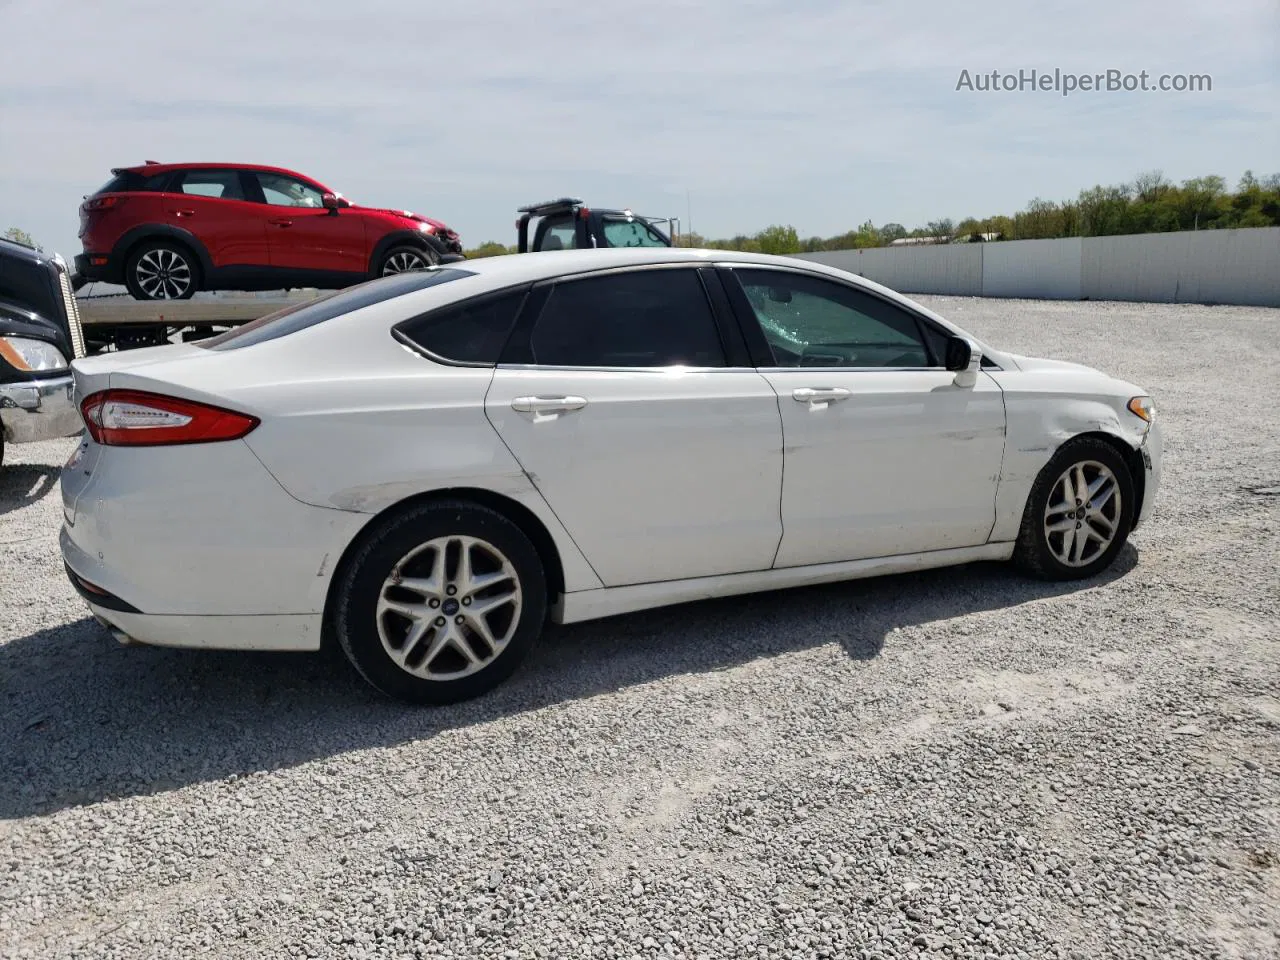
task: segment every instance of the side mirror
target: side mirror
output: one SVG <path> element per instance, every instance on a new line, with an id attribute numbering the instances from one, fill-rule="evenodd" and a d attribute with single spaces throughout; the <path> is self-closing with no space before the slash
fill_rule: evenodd
<path id="1" fill-rule="evenodd" d="M 326 193 L 322 195 L 322 205 L 327 209 L 334 213 L 338 211 L 339 207 L 343 205 L 339 197 L 332 193 Z"/>
<path id="2" fill-rule="evenodd" d="M 947 341 L 945 360 L 946 369 L 956 373 L 954 384 L 961 387 L 971 387 L 976 384 L 981 365 L 982 355 L 976 344 L 964 337 L 952 336 Z"/>

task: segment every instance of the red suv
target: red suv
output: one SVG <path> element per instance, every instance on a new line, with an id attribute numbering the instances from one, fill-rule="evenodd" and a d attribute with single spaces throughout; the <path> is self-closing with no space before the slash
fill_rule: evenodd
<path id="1" fill-rule="evenodd" d="M 135 299 L 187 299 L 199 290 L 265 290 L 298 287 L 337 289 L 371 278 L 462 258 L 459 235 L 442 223 L 407 211 L 359 207 L 311 178 L 282 168 L 239 164 L 148 164 L 112 170 L 112 179 L 80 205 L 80 235 L 84 252 L 74 259 L 81 280 L 125 284 Z"/>

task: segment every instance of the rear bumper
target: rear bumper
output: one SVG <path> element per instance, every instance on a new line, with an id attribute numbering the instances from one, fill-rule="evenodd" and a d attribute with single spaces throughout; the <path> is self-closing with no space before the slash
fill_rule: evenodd
<path id="1" fill-rule="evenodd" d="M 123 277 L 122 269 L 115 256 L 103 253 L 82 253 L 74 257 L 74 272 L 85 281 L 118 284 L 122 283 Z"/>
<path id="2" fill-rule="evenodd" d="M 121 642 L 173 648 L 278 652 L 315 652 L 321 648 L 322 615 L 209 616 L 149 615 L 100 607 L 90 601 L 89 606 L 96 619 L 107 625 Z"/>
<path id="3" fill-rule="evenodd" d="M 82 432 L 83 423 L 73 401 L 73 378 L 68 374 L 47 379 L 0 384 L 0 420 L 5 441 L 21 443 L 72 436 Z"/>

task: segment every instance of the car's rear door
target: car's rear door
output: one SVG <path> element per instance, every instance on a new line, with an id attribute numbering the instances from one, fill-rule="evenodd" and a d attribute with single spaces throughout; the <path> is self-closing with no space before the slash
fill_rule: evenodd
<path id="1" fill-rule="evenodd" d="M 887 299 L 811 272 L 742 264 L 721 271 L 755 353 L 766 352 L 760 370 L 776 390 L 782 413 L 785 447 L 782 516 L 784 534 L 775 565 L 779 567 L 846 561 L 985 544 L 994 524 L 996 491 L 1004 452 L 1005 414 L 1002 392 L 992 378 L 982 372 L 973 386 L 960 386 L 941 363 L 947 334 Z"/>
<path id="2" fill-rule="evenodd" d="M 607 587 L 769 569 L 782 534 L 778 507 L 781 488 L 782 436 L 777 397 L 765 379 L 750 366 L 740 334 L 731 320 L 714 272 L 693 264 L 629 268 L 564 278 L 535 287 L 494 375 L 484 406 L 491 422 Z"/>
<path id="3" fill-rule="evenodd" d="M 166 223 L 195 235 L 205 248 L 215 268 L 251 266 L 264 268 L 268 262 L 267 233 L 260 207 L 247 199 L 239 173 L 235 168 L 186 168 L 176 172 L 164 197 Z"/>
<path id="4" fill-rule="evenodd" d="M 322 205 L 323 192 L 318 185 L 278 172 L 256 171 L 250 173 L 256 187 L 253 193 L 263 206 L 272 267 L 293 270 L 354 274 L 367 274 L 369 267 L 369 246 L 366 240 L 366 224 L 359 212 L 353 208 L 329 209 Z"/>

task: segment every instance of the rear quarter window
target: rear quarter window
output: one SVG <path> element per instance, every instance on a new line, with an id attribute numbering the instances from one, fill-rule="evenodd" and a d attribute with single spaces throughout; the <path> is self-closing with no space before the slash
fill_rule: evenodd
<path id="1" fill-rule="evenodd" d="M 530 287 L 526 285 L 519 288 L 481 296 L 460 303 L 437 309 L 398 324 L 392 333 L 403 342 L 433 359 L 460 365 L 493 366 L 497 363 Z"/>
<path id="2" fill-rule="evenodd" d="M 199 345 L 209 350 L 224 350 L 241 348 L 283 337 L 351 312 L 413 292 L 475 274 L 471 271 L 449 267 L 423 271 L 413 271 L 369 281 L 323 295 L 315 299 L 292 305 L 214 337 L 199 341 Z"/>

